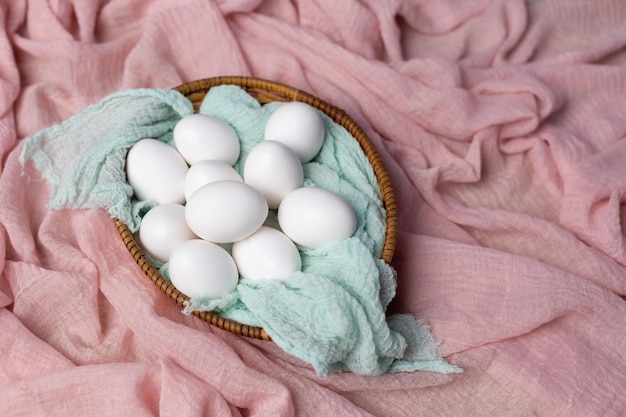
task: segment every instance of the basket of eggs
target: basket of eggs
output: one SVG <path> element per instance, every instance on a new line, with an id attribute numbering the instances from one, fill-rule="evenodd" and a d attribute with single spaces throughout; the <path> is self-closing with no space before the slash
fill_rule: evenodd
<path id="1" fill-rule="evenodd" d="M 397 211 L 394 193 L 389 176 L 374 145 L 353 119 L 342 110 L 304 91 L 279 83 L 252 77 L 224 76 L 193 81 L 174 88 L 194 105 L 195 113 L 180 119 L 173 132 L 174 147 L 155 139 L 142 139 L 129 150 L 126 163 L 127 178 L 138 199 L 159 200 L 155 195 L 171 193 L 144 214 L 139 232 L 134 235 L 123 221 L 115 219 L 120 236 L 136 263 L 157 288 L 181 307 L 186 307 L 192 297 L 219 298 L 236 287 L 240 279 L 269 274 L 280 280 L 302 267 L 298 246 L 319 247 L 331 241 L 348 238 L 355 232 L 357 219 L 350 205 L 341 194 L 318 187 L 303 186 L 303 165 L 314 159 L 324 144 L 324 126 L 320 113 L 345 129 L 358 144 L 374 173 L 384 213 L 384 240 L 380 246 L 379 258 L 389 264 L 395 250 L 397 227 Z M 262 106 L 274 102 L 285 103 L 274 112 L 263 127 L 264 139 L 248 150 L 245 162 L 238 171 L 232 167 L 240 157 L 240 143 L 233 129 L 223 120 L 196 112 L 211 89 L 226 85 L 238 86 Z M 264 340 L 272 340 L 263 328 L 234 321 L 212 311 L 191 311 L 194 315 L 216 327 L 243 336 Z M 281 254 L 279 263 L 265 254 L 268 248 Z M 159 261 L 168 263 L 168 278 L 156 265 Z M 272 227 L 266 220 L 272 210 L 278 223 Z M 147 165 L 159 163 L 159 170 Z"/>

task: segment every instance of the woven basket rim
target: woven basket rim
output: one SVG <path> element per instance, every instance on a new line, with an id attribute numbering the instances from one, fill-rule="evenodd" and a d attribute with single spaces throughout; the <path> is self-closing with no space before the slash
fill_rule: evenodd
<path id="1" fill-rule="evenodd" d="M 386 216 L 386 228 L 384 242 L 380 258 L 390 265 L 395 250 L 398 222 L 397 204 L 390 178 L 374 145 L 358 124 L 343 110 L 309 93 L 281 83 L 260 78 L 241 76 L 221 76 L 196 80 L 179 85 L 173 89 L 184 95 L 193 103 L 196 110 L 206 94 L 211 88 L 221 85 L 235 85 L 241 87 L 262 104 L 274 101 L 298 101 L 306 103 L 326 114 L 336 123 L 344 127 L 358 142 L 373 168 L 381 193 Z M 148 259 L 136 242 L 132 233 L 124 222 L 116 218 L 114 221 L 120 235 L 131 256 L 146 275 L 161 291 L 181 307 L 185 306 L 189 299 L 161 275 Z M 271 341 L 270 337 L 263 328 L 242 324 L 225 318 L 215 313 L 193 311 L 195 316 L 212 325 L 235 334 L 262 340 Z"/>

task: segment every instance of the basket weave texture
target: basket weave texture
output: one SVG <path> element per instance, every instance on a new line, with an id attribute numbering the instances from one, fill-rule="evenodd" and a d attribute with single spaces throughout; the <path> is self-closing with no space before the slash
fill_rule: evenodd
<path id="1" fill-rule="evenodd" d="M 351 117 L 342 110 L 304 91 L 279 83 L 258 78 L 238 76 L 223 76 L 198 80 L 183 84 L 173 89 L 187 97 L 193 104 L 196 111 L 207 93 L 212 87 L 223 85 L 235 85 L 240 87 L 262 104 L 277 101 L 299 101 L 308 104 L 329 116 L 334 122 L 344 127 L 358 142 L 374 170 L 381 193 L 386 215 L 386 230 L 384 243 L 380 258 L 390 264 L 395 250 L 398 222 L 396 201 L 390 178 L 375 147 L 363 131 Z M 124 222 L 115 219 L 116 226 L 125 245 L 135 261 L 148 278 L 167 296 L 174 301 L 182 308 L 189 298 L 178 290 L 159 273 L 158 269 L 153 266 L 136 242 L 132 233 Z M 204 312 L 193 311 L 195 316 L 219 328 L 239 335 L 267 341 L 272 340 L 264 329 L 239 323 L 225 318 L 213 312 L 203 311 Z"/>

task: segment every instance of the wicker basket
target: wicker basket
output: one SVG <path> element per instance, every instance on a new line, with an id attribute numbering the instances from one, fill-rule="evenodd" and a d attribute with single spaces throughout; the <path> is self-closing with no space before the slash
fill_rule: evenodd
<path id="1" fill-rule="evenodd" d="M 236 76 L 224 76 L 193 81 L 179 86 L 174 89 L 183 94 L 193 103 L 196 111 L 210 88 L 226 84 L 239 86 L 262 104 L 275 101 L 298 101 L 306 103 L 321 111 L 343 127 L 357 140 L 371 164 L 382 192 L 383 203 L 386 211 L 386 222 L 387 226 L 383 248 L 380 258 L 390 264 L 395 249 L 397 230 L 397 208 L 394 194 L 390 179 L 374 146 L 359 126 L 342 110 L 306 92 L 275 82 L 256 78 Z M 189 298 L 178 290 L 162 276 L 144 255 L 127 226 L 120 219 L 115 219 L 116 226 L 123 241 L 131 255 L 150 280 L 166 295 L 182 307 Z M 212 312 L 193 312 L 194 315 L 210 324 L 239 335 L 264 340 L 272 340 L 263 328 L 238 323 L 220 316 Z"/>

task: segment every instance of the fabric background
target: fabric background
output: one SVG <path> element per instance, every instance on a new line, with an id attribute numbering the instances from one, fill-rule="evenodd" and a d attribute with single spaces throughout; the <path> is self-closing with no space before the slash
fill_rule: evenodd
<path id="1" fill-rule="evenodd" d="M 620 416 L 626 407 L 622 392 L 626 384 L 626 302 L 626 163 L 626 3 L 618 0 L 481 1 L 335 0 L 131 0 L 2 0 L 0 8 L 0 312 L 0 416 L 298 415 L 457 416 Z M 425 318 L 441 343 L 438 353 L 465 370 L 463 374 L 443 375 L 422 372 L 366 377 L 343 373 L 324 378 L 272 344 L 237 337 L 184 314 L 143 276 L 128 254 L 106 212 L 99 210 L 46 210 L 50 189 L 34 168 L 18 163 L 23 139 L 64 120 L 107 95 L 126 88 L 170 88 L 187 81 L 218 75 L 248 75 L 275 80 L 306 90 L 346 110 L 362 126 L 377 147 L 392 178 L 400 211 L 400 233 L 393 265 L 398 273 L 398 293 L 389 310 Z"/>

